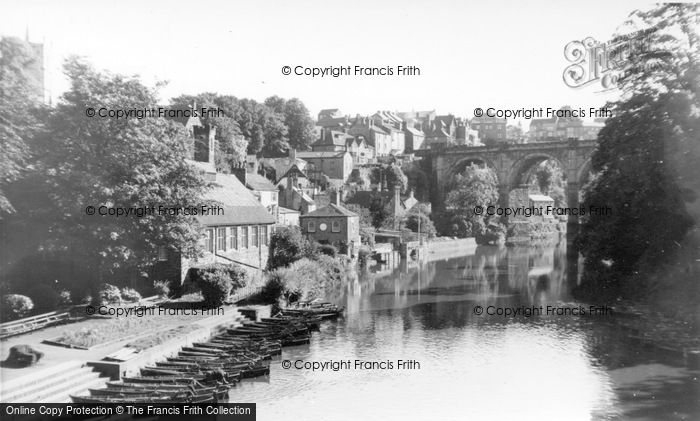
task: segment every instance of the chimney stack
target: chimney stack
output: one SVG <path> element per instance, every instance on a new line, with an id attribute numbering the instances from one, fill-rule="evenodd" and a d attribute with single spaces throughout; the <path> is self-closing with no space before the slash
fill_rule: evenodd
<path id="1" fill-rule="evenodd" d="M 246 185 L 247 163 L 245 162 L 240 162 L 236 164 L 235 164 L 232 170 L 233 175 L 245 186 Z"/>
<path id="2" fill-rule="evenodd" d="M 289 154 L 289 158 L 293 159 L 292 160 L 296 159 L 296 149 L 294 148 L 290 148 L 288 152 Z"/>
<path id="3" fill-rule="evenodd" d="M 333 198 L 332 203 L 336 205 L 337 206 L 341 206 L 341 202 L 342 190 L 339 188 L 333 192 Z"/>

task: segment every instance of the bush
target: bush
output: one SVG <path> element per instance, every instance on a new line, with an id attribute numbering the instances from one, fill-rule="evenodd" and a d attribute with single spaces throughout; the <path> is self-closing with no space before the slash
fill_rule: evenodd
<path id="1" fill-rule="evenodd" d="M 358 262 L 361 268 L 362 267 L 366 267 L 371 257 L 371 249 L 365 245 L 361 246 L 358 252 Z"/>
<path id="2" fill-rule="evenodd" d="M 315 244 L 310 242 L 303 237 L 299 227 L 287 227 L 277 229 L 272 235 L 270 241 L 268 262 L 267 266 L 269 270 L 288 266 L 292 263 L 305 257 L 312 258 L 318 253 L 316 249 Z"/>
<path id="3" fill-rule="evenodd" d="M 34 307 L 32 300 L 27 296 L 16 294 L 10 294 L 2 296 L 1 316 L 3 320 L 12 320 L 20 318 L 29 313 Z"/>
<path id="4" fill-rule="evenodd" d="M 435 237 L 437 233 L 435 226 L 433 222 L 427 215 L 423 214 L 415 214 L 413 213 L 408 215 L 405 223 L 405 227 L 413 232 L 418 232 L 420 227 L 420 233 L 426 236 L 431 239 Z"/>
<path id="5" fill-rule="evenodd" d="M 70 291 L 66 290 L 62 290 L 59 292 L 60 302 L 59 300 L 59 305 L 64 306 L 68 306 L 73 304 L 72 296 Z"/>
<path id="6" fill-rule="evenodd" d="M 270 273 L 270 281 L 276 287 L 281 284 L 283 288 L 282 296 L 286 299 L 287 303 L 292 303 L 298 301 L 310 301 L 324 296 L 329 291 L 337 287 L 345 278 L 345 267 L 341 261 L 325 255 L 321 255 L 315 260 L 304 258 L 293 263 L 287 268 L 279 268 Z"/>
<path id="7" fill-rule="evenodd" d="M 332 257 L 336 257 L 338 253 L 338 248 L 337 250 L 335 246 L 328 244 L 320 244 L 318 247 L 318 251 L 322 254 Z"/>
<path id="8" fill-rule="evenodd" d="M 225 303 L 232 289 L 232 280 L 230 274 L 229 265 L 215 264 L 191 269 L 190 277 L 194 285 L 200 289 L 204 300 L 204 304 L 211 308 L 218 307 Z"/>
<path id="9" fill-rule="evenodd" d="M 169 282 L 164 280 L 162 281 L 155 281 L 153 282 L 153 286 L 155 293 L 159 296 L 163 298 L 168 298 L 170 294 L 170 289 Z"/>
<path id="10" fill-rule="evenodd" d="M 338 258 L 334 258 L 324 255 L 318 256 L 317 262 L 326 273 L 327 277 L 323 283 L 324 288 L 327 288 L 335 286 L 345 280 L 346 274 L 345 275 L 346 270 L 342 260 Z"/>
<path id="11" fill-rule="evenodd" d="M 134 289 L 132 288 L 126 287 L 121 290 L 121 298 L 125 301 L 129 302 L 133 302 L 140 301 L 142 297 L 140 293 Z"/>
<path id="12" fill-rule="evenodd" d="M 334 246 L 335 246 L 337 250 L 336 254 L 341 253 L 339 254 L 347 255 L 349 250 L 349 247 L 347 242 L 340 240 L 342 241 L 337 241 Z M 334 256 L 336 255 L 332 256 L 330 257 L 336 257 Z"/>
<path id="13" fill-rule="evenodd" d="M 270 273 L 268 278 L 259 295 L 260 299 L 264 302 L 269 303 L 276 303 L 283 294 L 285 290 L 285 285 L 276 270 Z"/>
<path id="14" fill-rule="evenodd" d="M 93 303 L 93 295 L 92 290 L 88 289 L 86 289 L 83 293 L 81 298 L 79 299 L 80 304 L 85 304 L 85 305 Z"/>
<path id="15" fill-rule="evenodd" d="M 96 298 L 97 300 L 97 305 L 103 305 L 117 303 L 121 303 L 121 293 L 118 287 L 106 283 L 104 283 L 99 286 Z"/>
<path id="16" fill-rule="evenodd" d="M 56 310 L 61 300 L 61 296 L 51 286 L 44 284 L 40 284 L 33 287 L 28 291 L 27 295 L 32 298 L 35 308 L 40 311 L 45 312 Z"/>
<path id="17" fill-rule="evenodd" d="M 503 224 L 497 223 L 491 223 L 484 231 L 476 234 L 475 237 L 475 241 L 479 244 L 497 244 L 501 243 L 505 240 L 506 234 L 506 228 Z M 547 225 L 552 228 L 550 224 Z"/>

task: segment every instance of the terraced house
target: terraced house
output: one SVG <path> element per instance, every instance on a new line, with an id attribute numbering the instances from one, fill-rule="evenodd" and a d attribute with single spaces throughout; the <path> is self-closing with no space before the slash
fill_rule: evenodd
<path id="1" fill-rule="evenodd" d="M 276 221 L 269 211 L 235 175 L 217 173 L 214 163 L 215 137 L 215 130 L 204 126 L 196 116 L 185 121 L 185 126 L 193 137 L 198 137 L 192 159 L 187 161 L 199 170 L 204 178 L 212 183 L 212 188 L 207 191 L 204 198 L 205 204 L 217 204 L 223 208 L 223 213 L 196 216 L 203 230 L 204 257 L 196 259 L 185 259 L 179 251 L 164 247 L 159 251 L 158 262 L 153 269 L 154 279 L 184 282 L 190 268 L 209 263 L 236 263 L 250 270 L 257 270 L 264 267 L 267 261 L 269 240 L 272 228 Z"/>

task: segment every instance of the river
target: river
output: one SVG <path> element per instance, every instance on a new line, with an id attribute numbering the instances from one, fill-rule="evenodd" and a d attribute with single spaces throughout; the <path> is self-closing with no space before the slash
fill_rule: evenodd
<path id="1" fill-rule="evenodd" d="M 371 271 L 360 275 L 328 299 L 346 307 L 345 318 L 324 323 L 309 346 L 286 348 L 281 359 L 272 362 L 269 380 L 243 382 L 231 392 L 231 402 L 257 402 L 258 420 L 454 420 L 477 419 L 504 420 L 631 420 L 700 419 L 700 391 L 696 373 L 688 371 L 682 362 L 663 356 L 631 339 L 616 325 L 614 317 L 602 310 L 598 315 L 520 315 L 515 317 L 486 314 L 513 309 L 579 308 L 570 297 L 567 280 L 565 243 L 556 241 L 535 246 L 506 248 L 483 246 L 457 252 L 458 256 L 407 267 Z M 320 371 L 293 368 L 304 363 L 338 362 L 350 360 L 350 367 Z M 378 368 L 358 369 L 356 360 Z M 280 360 L 290 360 L 292 368 L 284 369 Z M 399 360 L 412 362 L 399 369 Z"/>

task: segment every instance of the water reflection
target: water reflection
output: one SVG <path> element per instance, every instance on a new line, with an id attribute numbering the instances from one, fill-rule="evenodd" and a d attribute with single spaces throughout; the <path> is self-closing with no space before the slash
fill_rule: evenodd
<path id="1" fill-rule="evenodd" d="M 258 403 L 258 418 L 262 420 L 290 417 L 303 420 L 412 419 L 460 420 L 465 419 L 647 419 L 693 417 L 700 414 L 697 397 L 672 392 L 697 390 L 697 383 L 686 370 L 628 340 L 609 318 L 566 316 L 504 318 L 474 314 L 474 306 L 538 306 L 572 301 L 568 292 L 565 244 L 556 243 L 517 248 L 479 247 L 460 256 L 412 266 L 407 265 L 359 274 L 329 298 L 347 307 L 346 318 L 325 324 L 309 346 L 285 350 L 283 359 L 310 361 L 348 360 L 393 361 L 410 358 L 420 363 L 420 370 L 353 370 L 317 372 L 282 369 L 280 363 L 273 363 L 269 383 L 243 383 L 232 394 L 233 401 Z"/>

